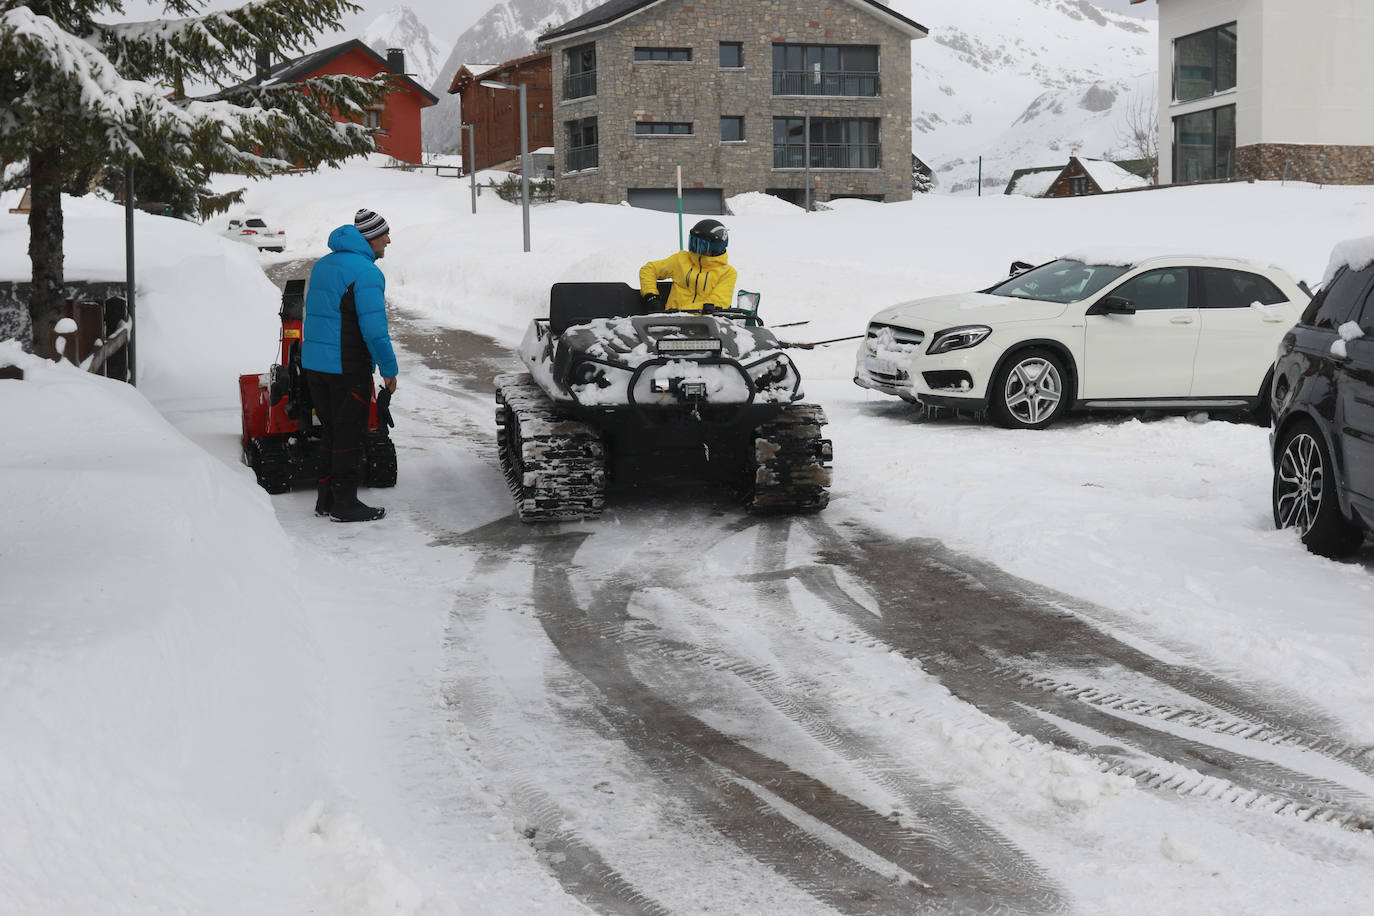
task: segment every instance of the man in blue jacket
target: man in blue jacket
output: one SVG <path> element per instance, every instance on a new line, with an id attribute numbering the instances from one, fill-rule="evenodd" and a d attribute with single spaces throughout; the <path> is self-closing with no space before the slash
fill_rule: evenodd
<path id="1" fill-rule="evenodd" d="M 340 226 L 329 235 L 328 243 L 331 253 L 321 258 L 311 270 L 305 299 L 302 358 L 315 411 L 321 422 L 321 464 L 315 515 L 327 515 L 336 521 L 370 521 L 384 517 L 385 509 L 366 506 L 357 497 L 371 401 L 374 366 L 380 371 L 389 392 L 396 390 L 398 367 L 390 339 L 385 306 L 385 278 L 375 262 L 383 257 L 390 240 L 388 222 L 371 210 L 359 209 L 352 224 Z"/>

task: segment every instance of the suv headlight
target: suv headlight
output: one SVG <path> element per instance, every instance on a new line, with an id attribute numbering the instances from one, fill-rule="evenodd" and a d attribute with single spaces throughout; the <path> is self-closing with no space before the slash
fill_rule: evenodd
<path id="1" fill-rule="evenodd" d="M 991 332 L 991 327 L 979 325 L 969 325 L 952 328 L 940 331 L 934 334 L 927 353 L 933 355 L 955 350 L 973 347 L 983 341 Z"/>

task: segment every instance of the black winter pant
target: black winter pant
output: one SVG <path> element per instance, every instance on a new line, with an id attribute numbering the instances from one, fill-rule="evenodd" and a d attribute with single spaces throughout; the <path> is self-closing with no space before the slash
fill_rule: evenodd
<path id="1" fill-rule="evenodd" d="M 321 484 L 329 483 L 335 490 L 346 487 L 356 488 L 361 481 L 364 441 L 368 426 L 373 377 L 371 371 L 336 374 L 307 370 L 307 379 L 315 411 L 322 424 L 319 480 Z"/>

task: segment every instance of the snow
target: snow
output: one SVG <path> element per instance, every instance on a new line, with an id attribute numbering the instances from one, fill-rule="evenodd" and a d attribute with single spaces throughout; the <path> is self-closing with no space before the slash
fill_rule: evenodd
<path id="1" fill-rule="evenodd" d="M 1044 197 L 1061 173 L 1063 169 L 1057 170 L 1046 170 L 1026 173 L 1015 179 L 1004 192 L 1021 196 L 1037 198 Z"/>
<path id="2" fill-rule="evenodd" d="M 1145 179 L 1124 169 L 1113 162 L 1095 159 L 1080 158 L 1079 162 L 1103 192 L 1142 187 L 1147 184 Z"/>
<path id="3" fill-rule="evenodd" d="M 1323 284 L 1332 279 L 1341 267 L 1348 267 L 1352 270 L 1361 270 L 1374 261 L 1374 236 L 1366 236 L 1358 238 L 1343 240 L 1334 247 L 1330 259 L 1322 277 Z"/>
<path id="4" fill-rule="evenodd" d="M 437 325 L 486 333 L 514 350 L 556 281 L 625 279 L 678 245 L 677 215 L 561 201 L 532 209 L 532 254 L 522 252 L 521 208 L 484 193 L 473 216 L 466 181 L 361 165 L 251 183 L 243 205 L 288 230 L 286 253 L 265 255 L 190 223 L 137 212 L 139 384 L 137 390 L 0 347 L 26 378 L 0 381 L 0 508 L 0 807 L 0 911 L 30 914 L 187 912 L 378 914 L 588 912 L 546 871 L 527 836 L 539 826 L 508 792 L 513 768 L 536 798 L 543 785 L 589 786 L 581 828 L 627 872 L 654 876 L 676 912 L 826 912 L 753 861 L 664 825 L 615 742 L 539 716 L 552 682 L 571 677 L 529 613 L 484 614 L 461 599 L 480 561 L 466 541 L 511 515 L 510 499 L 490 458 L 491 400 L 465 397 L 407 352 L 394 405 L 403 472 L 383 523 L 333 526 L 311 516 L 312 493 L 267 496 L 238 461 L 237 374 L 264 371 L 276 353 L 278 293 L 260 266 L 323 253 L 326 235 L 364 205 L 386 216 L 394 238 L 384 263 L 391 304 Z M 1219 678 L 1268 687 L 1339 720 L 1353 745 L 1374 744 L 1374 560 L 1368 547 L 1351 563 L 1317 559 L 1270 522 L 1267 430 L 1180 417 L 1075 419 L 1034 434 L 961 420 L 918 422 L 910 407 L 850 383 L 856 340 L 792 352 L 811 399 L 826 406 L 837 462 L 829 523 L 867 525 L 894 537 L 932 539 L 1085 604 L 1063 609 L 1160 659 L 1203 659 Z M 959 700 L 913 661 L 871 639 L 799 588 L 796 627 L 833 634 L 807 683 L 861 732 L 1031 846 L 1083 914 L 1360 912 L 1374 890 L 1366 837 L 1319 824 L 1297 826 L 1149 789 L 1019 734 Z M 761 315 L 798 341 L 861 335 L 873 312 L 906 299 L 985 288 L 1018 259 L 1038 264 L 1071 251 L 1194 248 L 1278 265 L 1315 284 L 1339 242 L 1367 232 L 1374 190 L 1259 182 L 1063 200 L 925 195 L 905 203 L 808 213 L 747 196 L 727 219 L 741 287 L 763 291 Z M 767 611 L 741 600 L 727 622 L 646 590 L 633 612 L 686 645 L 721 646 L 765 664 Z M 122 276 L 122 208 L 90 197 L 65 200 L 69 278 Z M 763 716 L 718 683 L 648 651 L 633 663 L 646 682 L 702 699 L 698 717 L 725 733 Z M 528 711 L 519 752 L 482 745 L 454 711 L 472 702 L 492 717 Z M 788 722 L 755 736 L 760 753 L 791 754 L 821 778 L 850 779 Z M 26 217 L 0 213 L 0 277 L 26 278 Z M 710 548 L 710 569 L 748 573 L 753 562 L 732 538 Z M 899 805 L 887 788 L 857 781 L 839 788 L 870 806 Z M 823 836 L 809 814 L 769 790 L 758 802 Z M 609 518 L 588 526 L 629 550 L 645 533 Z M 693 885 L 691 865 L 713 857 L 728 876 L 717 886 Z M 802 564 L 822 548 L 797 535 L 783 562 Z M 487 575 L 491 589 L 520 586 L 516 567 Z M 842 581 L 877 618 L 885 610 Z M 1192 794 L 1227 792 L 1215 779 Z"/>

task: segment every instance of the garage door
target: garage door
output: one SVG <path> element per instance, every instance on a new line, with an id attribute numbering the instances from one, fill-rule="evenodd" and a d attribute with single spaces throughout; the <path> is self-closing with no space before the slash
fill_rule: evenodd
<path id="1" fill-rule="evenodd" d="M 678 201 L 676 188 L 632 188 L 627 190 L 627 201 L 632 206 L 669 212 L 677 212 Z M 685 213 L 714 215 L 720 215 L 724 213 L 722 189 L 683 188 L 682 208 Z"/>

